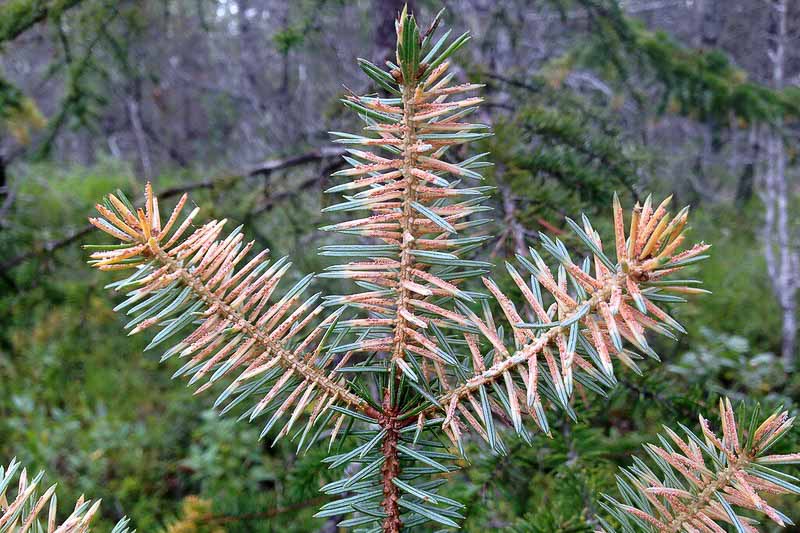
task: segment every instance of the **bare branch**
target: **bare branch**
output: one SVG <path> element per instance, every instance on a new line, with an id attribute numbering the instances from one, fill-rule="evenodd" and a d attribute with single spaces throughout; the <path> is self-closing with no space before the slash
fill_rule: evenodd
<path id="1" fill-rule="evenodd" d="M 159 198 L 165 199 L 177 196 L 190 191 L 214 188 L 221 185 L 226 185 L 246 177 L 259 176 L 267 176 L 276 171 L 319 161 L 337 159 L 343 154 L 343 150 L 339 149 L 323 148 L 292 157 L 269 159 L 257 164 L 242 172 L 219 176 L 202 181 L 166 189 L 159 194 Z M 0 263 L 0 271 L 6 272 L 28 261 L 36 258 L 50 255 L 55 251 L 79 240 L 94 228 L 90 225 L 86 225 L 61 238 L 48 241 L 26 252 L 17 255 Z M 288 194 L 273 199 L 270 208 L 277 201 L 286 198 Z M 310 185 L 305 182 L 300 187 L 305 188 Z M 318 178 L 314 177 L 313 183 L 318 182 Z"/>

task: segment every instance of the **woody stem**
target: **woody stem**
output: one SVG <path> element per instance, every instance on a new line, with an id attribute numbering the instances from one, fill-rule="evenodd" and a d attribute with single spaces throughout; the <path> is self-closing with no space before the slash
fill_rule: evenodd
<path id="1" fill-rule="evenodd" d="M 322 371 L 306 360 L 287 349 L 279 342 L 272 339 L 244 316 L 235 308 L 230 305 L 195 276 L 188 269 L 162 249 L 154 239 L 150 239 L 147 243 L 153 255 L 163 264 L 169 268 L 169 272 L 176 273 L 184 284 L 210 307 L 236 327 L 258 342 L 265 350 L 279 357 L 284 367 L 291 369 L 330 394 L 339 398 L 347 405 L 372 417 L 376 417 L 380 414 L 364 400 L 333 380 Z"/>
<path id="2" fill-rule="evenodd" d="M 751 460 L 748 456 L 742 455 L 722 471 L 717 477 L 713 479 L 698 493 L 695 501 L 683 512 L 679 514 L 671 521 L 667 525 L 666 532 L 678 532 L 682 531 L 684 525 L 692 522 L 701 513 L 708 508 L 714 494 L 728 486 L 737 473 L 745 467 Z"/>
<path id="3" fill-rule="evenodd" d="M 384 413 L 381 419 L 381 425 L 386 433 L 383 441 L 381 450 L 384 457 L 384 462 L 381 469 L 382 478 L 383 500 L 381 504 L 386 515 L 383 522 L 383 531 L 387 533 L 397 533 L 401 531 L 402 523 L 400 516 L 399 500 L 400 496 L 399 490 L 393 481 L 400 473 L 400 466 L 397 446 L 399 438 L 400 425 L 397 419 L 396 409 L 391 404 L 390 394 L 388 388 L 385 394 L 383 409 Z"/>
<path id="4" fill-rule="evenodd" d="M 403 314 L 408 311 L 409 290 L 405 284 L 412 279 L 414 235 L 414 219 L 412 203 L 416 201 L 417 195 L 416 189 L 417 179 L 410 171 L 417 165 L 417 156 L 414 148 L 416 143 L 416 127 L 413 120 L 415 110 L 414 101 L 416 90 L 416 82 L 409 82 L 404 85 L 402 97 L 403 105 L 403 137 L 402 141 L 403 161 L 401 169 L 403 179 L 405 183 L 404 194 L 402 201 L 402 216 L 399 222 L 401 231 L 400 260 L 397 289 L 397 307 L 396 322 L 392 356 L 393 361 L 404 358 L 404 351 L 407 321 Z"/>
<path id="5" fill-rule="evenodd" d="M 404 85 L 402 97 L 403 103 L 403 137 L 402 148 L 403 152 L 402 177 L 405 183 L 400 224 L 401 230 L 400 263 L 397 290 L 397 312 L 392 354 L 392 362 L 404 357 L 407 321 L 403 314 L 408 311 L 409 290 L 404 283 L 412 279 L 413 257 L 412 250 L 414 241 L 413 214 L 413 203 L 416 199 L 416 177 L 410 172 L 417 164 L 414 147 L 416 142 L 416 127 L 413 120 L 416 81 L 409 81 Z M 383 399 L 381 425 L 386 433 L 382 445 L 384 461 L 381 471 L 382 476 L 383 500 L 381 504 L 386 514 L 383 524 L 383 531 L 389 533 L 399 533 L 402 527 L 399 505 L 400 492 L 393 480 L 400 475 L 400 466 L 397 445 L 399 438 L 399 430 L 403 425 L 397 418 L 397 410 L 392 399 L 391 386 L 387 386 Z M 394 388 L 399 384 L 395 373 L 390 379 L 395 379 Z"/>

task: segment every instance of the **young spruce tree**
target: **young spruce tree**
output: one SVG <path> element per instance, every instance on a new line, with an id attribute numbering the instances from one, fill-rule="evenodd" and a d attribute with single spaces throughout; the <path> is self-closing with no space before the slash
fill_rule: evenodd
<path id="1" fill-rule="evenodd" d="M 215 404 L 224 413 L 239 408 L 244 418 L 264 424 L 262 436 L 292 437 L 300 451 L 324 440 L 332 452 L 325 462 L 344 476 L 320 490 L 337 498 L 322 507 L 317 517 L 348 515 L 338 526 L 364 531 L 399 532 L 432 523 L 432 527 L 457 527 L 462 504 L 439 494 L 469 438 L 481 437 L 495 454 L 507 451 L 505 426 L 527 441 L 534 430 L 550 434 L 549 420 L 558 417 L 578 418 L 571 399 L 577 388 L 597 395 L 615 386 L 614 361 L 635 369 L 642 354 L 658 360 L 645 335 L 646 329 L 669 336 L 684 329 L 659 305 L 683 301 L 681 295 L 700 292 L 694 280 L 672 279 L 685 267 L 703 259 L 707 244 L 686 245 L 687 208 L 668 214 L 669 198 L 657 205 L 649 199 L 634 208 L 627 222 L 615 197 L 613 246 L 605 246 L 587 218 L 566 221 L 590 255 L 578 260 L 560 240 L 542 236 L 540 245 L 553 267 L 534 249 L 505 267 L 523 298 L 514 303 L 488 275 L 489 263 L 468 258 L 488 237 L 474 232 L 485 223 L 487 187 L 480 185 L 485 153 L 457 161 L 451 148 L 489 135 L 486 126 L 468 121 L 482 99 L 470 96 L 480 85 L 453 85 L 448 60 L 470 37 L 432 37 L 439 18 L 423 33 L 405 10 L 397 21 L 397 58 L 386 70 L 360 58 L 359 65 L 387 96 L 348 96 L 344 102 L 366 123 L 363 134 L 333 133 L 348 148 L 348 168 L 333 175 L 342 181 L 327 192 L 344 194 L 343 201 L 325 209 L 351 217 L 322 229 L 355 237 L 356 243 L 324 246 L 320 254 L 344 260 L 318 276 L 351 280 L 354 290 L 341 296 L 305 295 L 315 276 L 309 274 L 284 290 L 278 286 L 292 267 L 286 258 L 270 261 L 265 250 L 249 258 L 253 243 L 244 243 L 240 227 L 223 237 L 224 219 L 193 227 L 197 209 L 182 218 L 185 195 L 165 220 L 148 183 L 143 209 L 134 207 L 121 193 L 108 196 L 91 222 L 121 244 L 92 246 L 92 265 L 103 270 L 133 269 L 132 275 L 110 286 L 128 295 L 117 307 L 133 317 L 126 327 L 132 334 L 148 328 L 159 329 L 148 347 L 168 346 L 162 358 L 178 357 L 186 361 L 174 375 L 187 377 L 199 392 L 225 381 Z M 764 501 L 762 494 L 800 492 L 792 477 L 772 469 L 772 465 L 798 462 L 798 455 L 765 455 L 794 422 L 785 412 L 776 412 L 759 425 L 754 413 L 747 428 L 736 424 L 730 402 L 722 402 L 722 438 L 716 436 L 701 417 L 702 436 L 682 426 L 685 438 L 670 430 L 660 443 L 646 448 L 657 470 L 638 460 L 619 477 L 620 496 L 603 500 L 609 518 L 599 518 L 606 530 L 643 531 L 757 531 L 756 510 L 780 525 L 792 522 Z"/>

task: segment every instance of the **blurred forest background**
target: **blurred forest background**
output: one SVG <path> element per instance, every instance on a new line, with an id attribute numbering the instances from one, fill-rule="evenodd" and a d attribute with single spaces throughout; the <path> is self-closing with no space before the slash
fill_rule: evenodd
<path id="1" fill-rule="evenodd" d="M 356 126 L 338 101 L 348 87 L 360 94 L 374 90 L 356 64 L 357 56 L 379 63 L 395 49 L 393 20 L 403 0 L 3 0 L 0 13 L 0 463 L 16 456 L 36 468 L 46 468 L 67 501 L 83 493 L 104 499 L 102 528 L 127 513 L 142 532 L 336 531 L 336 518 L 311 518 L 322 499 L 316 489 L 330 478 L 319 453 L 296 457 L 291 443 L 258 442 L 259 427 L 213 414 L 209 397 L 195 398 L 184 383 L 169 381 L 173 366 L 160 366 L 157 353 L 142 353 L 146 338 L 125 336 L 99 275 L 88 268 L 80 244 L 90 240 L 86 217 L 103 194 L 117 188 L 138 199 L 146 179 L 166 199 L 188 190 L 206 217 L 226 217 L 276 256 L 289 254 L 303 272 L 319 271 L 326 264 L 312 252 L 332 237 L 317 231 L 329 174 L 339 166 L 341 151 L 329 142 L 328 130 L 353 131 Z M 800 4 L 795 0 L 416 0 L 410 3 L 424 25 L 442 7 L 454 32 L 471 31 L 474 41 L 454 58 L 462 79 L 486 83 L 482 120 L 492 125 L 496 136 L 480 142 L 496 164 L 486 177 L 496 187 L 494 239 L 480 253 L 498 263 L 534 242 L 539 231 L 561 234 L 564 215 L 595 214 L 595 222 L 608 219 L 614 190 L 630 205 L 652 192 L 694 206 L 694 238 L 713 243 L 712 258 L 697 269 L 711 295 L 695 299 L 675 312 L 689 332 L 673 343 L 658 340 L 662 363 L 648 362 L 643 376 L 621 371 L 621 384 L 608 398 L 586 397 L 583 420 L 562 426 L 553 439 L 537 438 L 533 447 L 515 443 L 512 458 L 488 455 L 475 443 L 471 465 L 455 475 L 449 490 L 469 506 L 464 530 L 593 531 L 599 492 L 613 492 L 615 469 L 665 424 L 695 424 L 694 412 L 712 412 L 718 394 L 793 407 L 800 390 L 796 374 L 800 252 L 798 139 L 800 130 Z M 786 513 L 800 519 L 797 502 Z"/>

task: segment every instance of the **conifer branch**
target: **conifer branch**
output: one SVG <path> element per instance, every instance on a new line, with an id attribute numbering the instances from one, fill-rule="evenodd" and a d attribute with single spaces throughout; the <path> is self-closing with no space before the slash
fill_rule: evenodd
<path id="1" fill-rule="evenodd" d="M 558 264 L 553 270 L 536 250 L 517 257 L 519 267 L 505 265 L 523 300 L 520 307 L 486 275 L 492 264 L 467 257 L 492 236 L 468 234 L 489 221 L 480 217 L 489 187 L 461 183 L 479 179 L 485 153 L 457 162 L 449 149 L 489 135 L 486 126 L 465 121 L 482 99 L 460 96 L 481 87 L 475 84 L 451 85 L 448 60 L 470 37 L 433 37 L 439 18 L 424 33 L 405 9 L 397 20 L 397 63 L 387 62 L 388 70 L 360 58 L 360 67 L 388 97 L 350 95 L 343 101 L 365 124 L 363 134 L 333 132 L 340 144 L 353 145 L 343 158 L 349 166 L 332 174 L 345 180 L 327 191 L 344 194 L 344 200 L 324 210 L 334 214 L 367 213 L 321 228 L 359 238 L 355 243 L 323 246 L 321 256 L 348 258 L 345 263 L 330 266 L 318 277 L 351 280 L 355 290 L 342 295 L 302 297 L 313 277 L 307 275 L 276 298 L 277 286 L 291 268 L 285 258 L 270 264 L 264 251 L 245 262 L 253 243 L 244 244 L 239 228 L 221 238 L 224 221 L 211 221 L 186 236 L 197 210 L 178 223 L 186 195 L 164 224 L 149 184 L 143 209 L 134 209 L 122 195 L 110 195 L 90 222 L 122 243 L 92 246 L 91 264 L 103 270 L 134 269 L 134 274 L 110 286 L 129 293 L 117 309 L 129 309 L 131 333 L 160 327 L 149 348 L 192 328 L 163 355 L 189 359 L 174 375 L 187 376 L 200 392 L 235 374 L 215 403 L 226 413 L 249 398 L 256 398 L 241 416 L 251 420 L 269 414 L 262 438 L 283 418 L 288 418 L 276 438 L 290 435 L 302 450 L 323 439 L 339 447 L 323 461 L 332 469 L 350 465 L 343 477 L 320 488 L 323 493 L 339 498 L 322 506 L 316 517 L 351 515 L 338 525 L 395 532 L 433 522 L 438 527 L 457 527 L 463 505 L 438 493 L 458 458 L 442 435 L 464 456 L 463 436 L 468 429 L 488 442 L 494 452 L 508 452 L 497 426 L 509 423 L 524 440 L 531 441 L 521 415 L 530 414 L 541 431 L 549 434 L 548 411 L 559 410 L 576 420 L 571 397 L 578 386 L 600 394 L 615 385 L 614 358 L 637 373 L 642 355 L 658 358 L 646 339 L 646 329 L 671 337 L 684 329 L 659 304 L 684 302 L 683 295 L 705 292 L 694 279 L 672 280 L 668 277 L 705 258 L 706 243 L 685 246 L 688 207 L 669 215 L 669 198 L 655 207 L 650 197 L 635 207 L 627 225 L 618 200 L 614 197 L 614 260 L 587 218 L 566 221 L 590 255 L 574 262 L 562 240 L 541 235 L 541 246 Z M 698 530 L 696 516 L 719 517 L 718 506 L 758 504 L 747 488 L 767 491 L 760 464 L 751 446 L 718 456 L 717 476 L 700 477 L 688 504 L 678 493 L 662 492 L 674 512 L 644 519 L 647 508 L 629 503 L 623 514 L 643 524 Z M 777 417 L 756 438 L 783 428 L 788 419 Z M 466 288 L 473 278 L 480 278 L 486 293 Z M 724 443 L 732 443 L 728 419 Z"/>
<path id="2" fill-rule="evenodd" d="M 659 437 L 661 445 L 649 444 L 644 448 L 661 473 L 651 470 L 643 461 L 636 459 L 634 465 L 622 471 L 624 477 L 617 477 L 622 502 L 607 495 L 603 506 L 620 524 L 622 531 L 653 531 L 675 533 L 683 531 L 723 531 L 722 526 L 731 524 L 737 531 L 758 532 L 756 520 L 741 515 L 734 507 L 762 513 L 779 526 L 794 525 L 791 520 L 764 500 L 763 494 L 800 494 L 797 478 L 776 470 L 772 466 L 800 463 L 800 454 L 766 455 L 767 451 L 792 427 L 794 420 L 787 412 L 778 410 L 758 425 L 758 408 L 752 412 L 747 428 L 737 423 L 730 400 L 720 400 L 720 415 L 723 434 L 721 438 L 712 431 L 707 420 L 700 415 L 701 436 L 680 425 L 687 438 L 682 438 L 673 430 L 664 428 L 668 438 Z M 615 529 L 603 520 L 605 530 L 612 533 Z"/>
<path id="3" fill-rule="evenodd" d="M 189 270 L 173 259 L 151 239 L 149 245 L 152 252 L 158 260 L 168 267 L 165 274 L 170 275 L 176 274 L 210 309 L 212 308 L 230 324 L 244 332 L 264 348 L 264 355 L 271 353 L 279 357 L 284 367 L 291 371 L 295 371 L 307 380 L 334 397 L 341 397 L 347 404 L 367 411 L 373 416 L 377 415 L 377 411 L 367 406 L 366 402 L 330 378 L 317 368 L 308 362 L 304 353 L 296 354 L 284 348 L 282 343 L 273 340 L 235 308 L 227 303 L 202 282 L 197 274 Z"/>
<path id="4" fill-rule="evenodd" d="M 444 425 L 457 435 L 456 420 L 461 418 L 491 443 L 491 408 L 480 407 L 473 395 L 486 395 L 489 388 L 501 381 L 504 394 L 494 406 L 497 411 L 506 412 L 518 433 L 523 433 L 522 414 L 525 407 L 543 431 L 549 431 L 543 403 L 542 387 L 553 404 L 569 412 L 575 371 L 586 386 L 587 378 L 609 387 L 615 384 L 612 355 L 631 368 L 639 370 L 633 359 L 639 356 L 623 346 L 623 338 L 644 354 L 657 357 L 644 335 L 646 328 L 672 337 L 671 330 L 682 331 L 682 327 L 654 302 L 681 300 L 667 293 L 701 293 L 707 291 L 689 286 L 698 282 L 693 280 L 669 282 L 661 279 L 705 257 L 701 255 L 709 246 L 701 243 L 681 252 L 688 214 L 687 207 L 671 218 L 667 211 L 670 197 L 654 209 L 649 196 L 643 206 L 636 205 L 630 221 L 630 232 L 626 238 L 621 206 L 615 196 L 614 215 L 616 263 L 604 253 L 602 241 L 584 216 L 583 229 L 568 218 L 569 225 L 593 254 L 579 266 L 575 264 L 561 241 L 541 235 L 542 247 L 560 263 L 555 277 L 536 250 L 530 249 L 530 258 L 518 255 L 518 262 L 532 275 L 529 287 L 514 266 L 507 264 L 506 268 L 538 322 L 524 323 L 511 299 L 489 278 L 481 279 L 502 310 L 513 335 L 513 346 L 507 346 L 490 313 L 483 320 L 465 306 L 461 306 L 465 325 L 474 325 L 488 342 L 491 352 L 483 355 L 477 342 L 466 339 L 473 353 L 472 375 L 453 384 L 435 403 L 445 412 Z M 476 416 L 470 415 L 468 405 L 473 406 Z"/>
<path id="5" fill-rule="evenodd" d="M 29 532 L 64 533 L 85 533 L 90 531 L 91 523 L 100 508 L 100 501 L 85 500 L 83 496 L 77 501 L 72 511 L 64 521 L 58 524 L 58 505 L 55 483 L 44 489 L 44 472 L 40 472 L 30 480 L 27 471 L 15 458 L 5 467 L 0 463 L 0 533 L 25 533 Z M 111 533 L 132 533 L 127 526 L 129 519 L 123 518 L 113 529 Z"/>
<path id="6" fill-rule="evenodd" d="M 149 347 L 154 347 L 200 318 L 200 323 L 193 332 L 166 352 L 164 359 L 179 353 L 181 357 L 194 356 L 175 375 L 190 374 L 192 384 L 210 375 L 197 392 L 207 389 L 224 376 L 238 369 L 240 373 L 218 399 L 218 404 L 238 391 L 240 399 L 256 391 L 248 383 L 272 385 L 250 412 L 250 419 L 255 418 L 284 393 L 289 394 L 276 409 L 268 427 L 293 407 L 292 415 L 280 436 L 287 432 L 304 408 L 319 407 L 318 414 L 322 414 L 335 404 L 343 404 L 377 418 L 378 411 L 342 384 L 342 378 L 327 370 L 332 357 L 319 357 L 322 344 L 314 345 L 338 318 L 338 313 L 331 314 L 317 325 L 312 324 L 323 307 L 312 307 L 320 295 L 315 295 L 300 303 L 300 296 L 312 278 L 307 275 L 275 303 L 268 305 L 278 283 L 291 266 L 283 259 L 270 266 L 265 250 L 236 270 L 254 244 L 244 244 L 239 227 L 222 240 L 218 239 L 226 221 L 213 220 L 181 240 L 197 213 L 197 208 L 178 224 L 187 196 L 182 196 L 163 228 L 156 198 L 147 183 L 145 209 L 133 209 L 124 197 L 109 195 L 105 205 L 96 205 L 101 217 L 89 219 L 91 224 L 124 242 L 120 245 L 91 247 L 100 249 L 91 255 L 91 264 L 102 270 L 137 269 L 132 276 L 114 285 L 118 289 L 135 287 L 118 309 L 132 306 L 130 312 L 139 314 L 129 325 L 132 334 L 157 325 L 163 326 Z M 297 334 L 307 329 L 308 333 L 296 341 Z"/>

